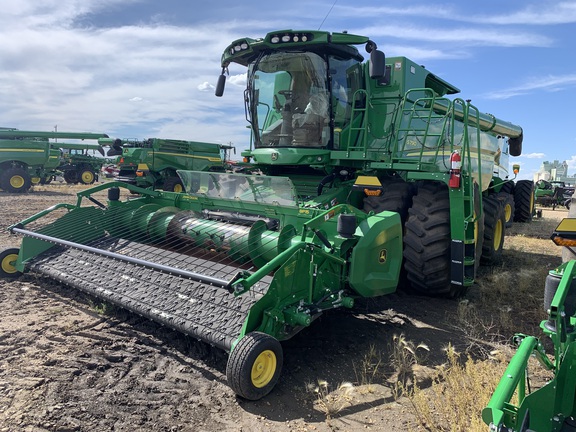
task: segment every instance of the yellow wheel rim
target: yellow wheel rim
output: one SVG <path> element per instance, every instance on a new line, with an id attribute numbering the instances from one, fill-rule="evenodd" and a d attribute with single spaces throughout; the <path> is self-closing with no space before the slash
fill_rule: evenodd
<path id="1" fill-rule="evenodd" d="M 277 366 L 277 361 L 275 353 L 270 350 L 265 350 L 257 357 L 252 367 L 251 376 L 252 384 L 257 388 L 261 388 L 267 385 L 272 379 L 275 373 Z"/>
<path id="2" fill-rule="evenodd" d="M 500 246 L 502 240 L 503 230 L 502 221 L 498 220 L 495 225 L 494 228 L 494 240 L 493 238 L 494 244 L 494 250 L 498 250 Z"/>
<path id="3" fill-rule="evenodd" d="M 15 175 L 11 177 L 9 182 L 12 187 L 18 189 L 23 187 L 25 183 L 25 179 L 21 176 L 19 175 Z"/>
<path id="4" fill-rule="evenodd" d="M 508 222 L 509 222 L 512 216 L 512 208 L 510 204 L 508 203 L 507 203 L 504 208 L 505 216 L 505 221 Z"/>
<path id="5" fill-rule="evenodd" d="M 4 258 L 1 263 L 1 267 L 3 272 L 7 274 L 13 274 L 17 272 L 17 270 L 14 265 L 13 263 L 15 263 L 19 255 L 15 254 L 9 254 L 4 257 Z"/>
<path id="6" fill-rule="evenodd" d="M 40 177 L 32 177 L 31 179 L 31 183 L 34 185 L 38 185 L 40 183 L 41 179 Z"/>
<path id="7" fill-rule="evenodd" d="M 94 180 L 94 175 L 93 173 L 89 171 L 84 171 L 86 172 L 83 172 L 81 177 L 83 182 L 87 184 L 89 184 L 93 182 Z"/>
<path id="8" fill-rule="evenodd" d="M 175 184 L 173 190 L 174 192 L 181 193 L 183 190 L 183 186 L 179 184 Z"/>

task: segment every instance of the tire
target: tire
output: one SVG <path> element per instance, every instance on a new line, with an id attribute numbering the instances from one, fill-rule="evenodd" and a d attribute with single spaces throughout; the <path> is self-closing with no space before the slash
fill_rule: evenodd
<path id="1" fill-rule="evenodd" d="M 283 354 L 281 345 L 278 340 L 264 333 L 252 332 L 243 337 L 233 349 L 227 362 L 226 373 L 228 384 L 240 397 L 250 400 L 257 400 L 268 394 L 277 383 L 281 372 L 283 361 Z"/>
<path id="2" fill-rule="evenodd" d="M 507 193 L 511 195 L 513 195 L 514 191 L 514 185 L 513 181 L 507 181 L 503 183 L 499 193 Z"/>
<path id="3" fill-rule="evenodd" d="M 47 185 L 51 183 L 54 178 L 54 176 L 46 176 L 48 177 L 43 177 L 40 182 L 40 184 L 45 185 Z"/>
<path id="4" fill-rule="evenodd" d="M 515 207 L 514 222 L 519 222 L 523 223 L 527 222 L 531 222 L 534 210 L 534 185 L 532 181 L 528 180 L 521 180 L 516 183 L 514 190 L 514 197 Z"/>
<path id="5" fill-rule="evenodd" d="M 96 179 L 96 175 L 94 171 L 91 167 L 82 167 L 79 171 L 78 179 L 81 184 L 89 185 L 94 183 Z"/>
<path id="6" fill-rule="evenodd" d="M 414 184 L 401 181 L 390 181 L 383 183 L 383 194 L 380 196 L 369 196 L 364 198 L 363 207 L 364 211 L 367 212 L 373 211 L 375 213 L 379 213 L 383 211 L 392 211 L 400 214 L 402 225 L 404 225 L 408 217 L 408 211 L 412 204 L 412 198 L 414 194 Z"/>
<path id="7" fill-rule="evenodd" d="M 435 182 L 421 182 L 417 193 L 414 197 L 412 206 L 409 210 L 409 216 L 405 226 L 404 247 L 405 269 L 409 280 L 413 289 L 425 294 L 438 295 L 457 295 L 456 289 L 464 289 L 464 287 L 453 287 L 450 278 L 451 257 L 450 252 L 451 239 L 450 218 L 450 204 L 447 186 L 443 183 Z"/>
<path id="8" fill-rule="evenodd" d="M 184 187 L 182 182 L 179 177 L 169 177 L 164 181 L 163 190 L 166 191 L 173 192 L 177 192 L 179 193 L 184 192 Z"/>
<path id="9" fill-rule="evenodd" d="M 8 248 L 1 252 L 0 253 L 0 277 L 5 278 L 15 278 L 19 277 L 22 273 L 16 269 L 12 263 L 18 258 L 19 250 L 18 248 Z"/>
<path id="10" fill-rule="evenodd" d="M 75 170 L 69 170 L 65 171 L 63 176 L 66 183 L 70 184 L 74 184 L 78 183 L 79 175 L 79 173 Z"/>
<path id="11" fill-rule="evenodd" d="M 0 178 L 0 184 L 1 188 L 7 192 L 14 193 L 24 193 L 28 191 L 32 185 L 31 181 L 31 177 L 25 168 L 18 167 L 7 168 L 1 175 Z"/>
<path id="12" fill-rule="evenodd" d="M 567 247 L 562 247 L 562 262 L 567 262 L 571 260 L 576 260 L 576 247 L 569 248 Z M 576 204 L 574 205 L 569 205 L 568 218 L 576 218 Z M 576 191 L 572 197 L 569 201 L 576 201 Z"/>
<path id="13" fill-rule="evenodd" d="M 484 218 L 484 231 L 482 253 L 481 260 L 482 264 L 492 265 L 501 261 L 504 241 L 506 223 L 503 204 L 496 195 L 490 195 L 483 200 Z"/>
<path id="14" fill-rule="evenodd" d="M 510 194 L 505 192 L 501 192 L 496 195 L 501 202 L 503 206 L 505 221 L 505 227 L 508 228 L 512 226 L 514 220 L 515 206 L 514 197 Z"/>

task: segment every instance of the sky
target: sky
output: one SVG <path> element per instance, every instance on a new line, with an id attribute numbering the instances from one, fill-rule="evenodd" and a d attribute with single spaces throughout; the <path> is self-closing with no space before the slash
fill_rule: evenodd
<path id="1" fill-rule="evenodd" d="M 519 177 L 531 179 L 544 161 L 567 160 L 570 175 L 576 174 L 576 118 L 572 105 L 576 99 L 576 1 L 529 0 L 445 1 L 292 0 L 287 2 L 221 0 L 212 2 L 181 0 L 2 0 L 0 39 L 0 126 L 26 130 L 103 132 L 118 138 L 170 138 L 233 144 L 237 149 L 237 159 L 250 142 L 244 110 L 243 93 L 245 82 L 245 68 L 232 64 L 224 97 L 214 97 L 214 89 L 220 70 L 221 53 L 233 41 L 242 37 L 262 37 L 270 31 L 285 29 L 341 31 L 369 36 L 387 56 L 406 56 L 462 90 L 458 97 L 471 100 L 478 109 L 524 128 L 523 155 L 510 161 L 522 165 Z"/>

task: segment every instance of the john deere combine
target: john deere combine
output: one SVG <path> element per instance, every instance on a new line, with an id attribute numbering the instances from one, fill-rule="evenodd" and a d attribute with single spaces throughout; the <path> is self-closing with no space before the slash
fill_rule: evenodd
<path id="1" fill-rule="evenodd" d="M 544 300 L 544 306 L 549 318 L 540 324 L 544 334 L 549 336 L 554 346 L 554 357 L 551 361 L 545 352 L 542 342 L 536 337 L 517 334 L 514 339 L 518 344 L 518 351 L 512 359 L 488 405 L 483 411 L 482 418 L 493 432 L 564 432 L 576 430 L 576 375 L 573 370 L 576 365 L 576 261 L 572 260 L 551 271 L 546 280 Z M 528 373 L 528 360 L 534 356 L 548 370 L 553 372 L 554 377 L 542 387 L 531 392 Z M 553 241 L 574 251 L 576 244 L 576 219 L 563 219 L 552 236 Z M 517 403 L 512 403 L 513 394 L 517 394 Z"/>
<path id="2" fill-rule="evenodd" d="M 102 150 L 98 144 L 86 144 L 60 143 L 49 140 L 62 138 L 64 139 L 95 140 L 109 136 L 105 134 L 95 133 L 24 131 L 9 128 L 0 128 L 0 188 L 6 191 L 14 193 L 26 193 L 32 185 L 40 183 L 48 183 L 57 172 L 66 172 L 73 169 L 75 174 L 78 170 L 78 175 L 84 183 L 88 184 L 94 181 L 94 172 L 88 165 L 75 163 L 74 166 L 68 165 L 62 171 L 61 148 L 69 149 L 89 148 L 96 150 Z M 91 176 L 86 173 L 90 169 Z"/>
<path id="3" fill-rule="evenodd" d="M 400 280 L 407 279 L 413 288 L 428 294 L 456 295 L 473 284 L 478 263 L 497 261 L 502 248 L 505 220 L 503 198 L 517 194 L 516 213 L 529 221 L 533 203 L 532 190 L 519 181 L 513 189 L 506 171 L 508 154 L 521 154 L 522 128 L 480 112 L 468 101 L 443 97 L 459 90 L 405 57 L 387 59 L 367 37 L 341 33 L 281 31 L 268 34 L 262 39 L 240 39 L 225 49 L 216 95 L 223 95 L 226 68 L 232 63 L 248 66 L 247 111 L 253 137 L 251 148 L 242 155 L 264 174 L 258 175 L 178 171 L 187 193 L 148 190 L 117 181 L 79 193 L 76 205 L 60 204 L 11 227 L 12 232 L 24 235 L 21 248 L 2 253 L 2 274 L 13 277 L 26 270 L 44 274 L 231 352 L 226 373 L 231 387 L 244 398 L 257 399 L 268 393 L 278 380 L 282 364 L 281 342 L 310 324 L 328 309 L 353 306 L 355 299 L 394 293 Z M 366 63 L 354 45 L 365 44 L 371 60 Z M 125 189 L 142 194 L 133 200 Z M 97 198 L 107 188 L 108 199 Z M 66 213 L 54 221 L 54 211 Z"/>

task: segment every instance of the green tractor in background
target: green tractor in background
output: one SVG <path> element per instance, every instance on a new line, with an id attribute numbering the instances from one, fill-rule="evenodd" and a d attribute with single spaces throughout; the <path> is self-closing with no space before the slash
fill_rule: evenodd
<path id="1" fill-rule="evenodd" d="M 387 58 L 368 37 L 344 33 L 286 30 L 269 33 L 260 39 L 242 38 L 225 48 L 216 94 L 222 97 L 227 69 L 231 63 L 247 67 L 246 111 L 252 133 L 251 148 L 241 154 L 258 175 L 182 170 L 176 171 L 186 193 L 147 189 L 125 182 L 111 182 L 78 193 L 78 203 L 55 206 L 10 227 L 11 232 L 24 235 L 21 247 L 2 253 L 4 276 L 15 277 L 26 270 L 41 273 L 230 352 L 226 374 L 231 388 L 245 399 L 256 400 L 270 392 L 279 379 L 283 361 L 281 341 L 290 338 L 332 308 L 352 308 L 357 299 L 392 294 L 404 283 L 427 295 L 458 296 L 474 284 L 478 265 L 499 262 L 502 252 L 508 207 L 513 203 L 515 221 L 530 222 L 534 208 L 533 182 L 515 180 L 508 172 L 508 157 L 521 155 L 522 128 L 481 111 L 464 99 L 446 97 L 458 93 L 457 88 L 405 57 Z M 365 45 L 369 62 L 355 46 Z M 60 218 L 45 218 L 46 213 L 63 213 Z M 96 196 L 107 189 L 107 201 Z"/>

